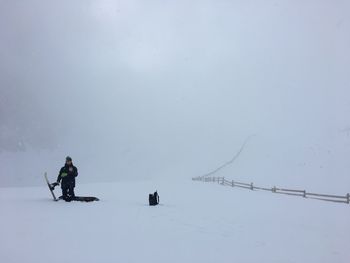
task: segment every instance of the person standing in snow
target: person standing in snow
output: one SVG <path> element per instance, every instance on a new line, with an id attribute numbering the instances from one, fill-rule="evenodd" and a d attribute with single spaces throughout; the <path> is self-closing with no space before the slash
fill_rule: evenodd
<path id="1" fill-rule="evenodd" d="M 66 201 L 71 201 L 75 196 L 74 191 L 75 183 L 75 179 L 78 175 L 78 169 L 73 165 L 71 157 L 67 156 L 65 165 L 61 168 L 57 179 L 57 184 L 61 183 L 62 194 L 62 198 Z"/>

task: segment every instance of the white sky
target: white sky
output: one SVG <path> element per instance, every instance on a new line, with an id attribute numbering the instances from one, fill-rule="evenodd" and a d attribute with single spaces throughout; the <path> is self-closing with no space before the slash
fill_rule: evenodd
<path id="1" fill-rule="evenodd" d="M 92 171 L 110 174 L 115 170 L 130 176 L 185 172 L 204 172 L 232 155 L 247 135 L 254 134 L 278 147 L 281 140 L 286 151 L 297 143 L 306 147 L 311 144 L 310 139 L 331 145 L 335 134 L 349 127 L 350 99 L 349 93 L 350 75 L 350 5 L 348 1 L 104 1 L 0 1 L 0 155 L 0 159 L 8 158 L 8 148 L 19 141 L 23 142 L 27 151 L 49 149 L 64 156 L 68 154 Z M 17 157 L 23 153 L 15 152 L 10 159 L 18 162 Z M 95 161 L 104 165 L 102 170 L 93 167 Z M 56 155 L 49 157 L 52 162 L 58 162 Z"/>

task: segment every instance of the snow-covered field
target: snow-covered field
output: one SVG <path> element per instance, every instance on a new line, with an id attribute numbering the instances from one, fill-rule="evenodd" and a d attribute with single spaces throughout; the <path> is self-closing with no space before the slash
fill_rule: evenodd
<path id="1" fill-rule="evenodd" d="M 102 201 L 93 203 L 65 202 L 53 202 L 46 186 L 21 188 L 0 188 L 0 202 L 1 206 L 0 223 L 0 262 L 8 263 L 15 262 L 51 263 L 60 262 L 239 262 L 319 262 L 327 262 L 348 263 L 350 259 L 350 238 L 349 233 L 350 209 L 349 205 L 325 202 L 294 197 L 227 187 L 209 183 L 194 182 L 190 180 L 176 181 L 139 181 L 118 183 L 77 185 L 76 193 L 80 195 L 97 195 Z M 148 207 L 148 193 L 158 189 L 162 205 L 155 207 Z"/>
<path id="2" fill-rule="evenodd" d="M 34 1 L 0 1 L 0 263 L 268 263 L 350 263 L 350 205 L 222 186 L 210 183 L 194 182 L 190 178 L 216 171 L 213 175 L 261 186 L 306 190 L 313 193 L 344 195 L 350 192 L 350 88 L 350 0 L 279 1 L 274 0 L 258 1 L 185 1 L 102 0 L 96 1 Z M 46 171 L 54 181 L 68 154 L 79 169 L 76 194 L 97 196 L 102 201 L 91 203 L 53 201 L 42 176 Z M 148 207 L 148 193 L 159 190 L 161 206 Z M 215 170 L 237 154 L 237 158 L 222 170 Z"/>

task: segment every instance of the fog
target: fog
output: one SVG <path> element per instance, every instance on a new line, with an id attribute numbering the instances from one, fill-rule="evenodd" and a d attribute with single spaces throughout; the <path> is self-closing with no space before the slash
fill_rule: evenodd
<path id="1" fill-rule="evenodd" d="M 80 182 L 91 182 L 163 178 L 169 180 L 202 175 L 214 169 L 234 156 L 248 136 L 253 135 L 240 156 L 232 165 L 221 171 L 219 175 L 271 184 L 302 185 L 307 182 L 325 183 L 331 180 L 340 187 L 348 185 L 350 110 L 350 3 L 345 1 L 132 1 L 0 1 L 0 186 L 42 184 L 42 175 L 46 170 L 53 179 L 62 165 L 66 155 L 71 155 L 80 172 Z"/>

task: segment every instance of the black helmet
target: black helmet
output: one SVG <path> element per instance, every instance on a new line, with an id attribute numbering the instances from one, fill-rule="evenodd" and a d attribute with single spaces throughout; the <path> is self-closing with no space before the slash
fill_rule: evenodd
<path id="1" fill-rule="evenodd" d="M 71 162 L 72 160 L 73 159 L 69 156 L 66 157 L 66 162 L 69 161 Z"/>

